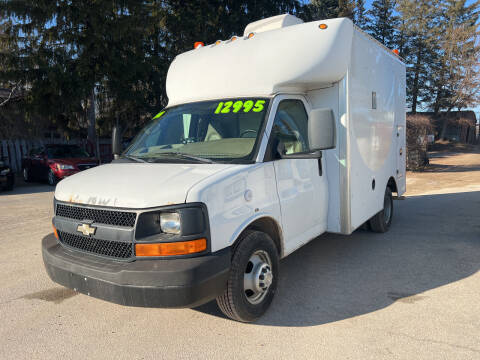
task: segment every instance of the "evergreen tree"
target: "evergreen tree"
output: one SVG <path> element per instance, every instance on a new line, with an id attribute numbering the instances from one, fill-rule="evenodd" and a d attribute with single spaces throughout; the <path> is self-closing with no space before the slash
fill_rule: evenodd
<path id="1" fill-rule="evenodd" d="M 354 0 L 338 0 L 338 12 L 337 16 L 340 17 L 347 17 L 351 19 L 352 20 L 354 20 L 356 1 Z"/>
<path id="2" fill-rule="evenodd" d="M 408 39 L 408 43 L 404 41 L 402 53 L 407 65 L 407 101 L 410 106 L 412 113 L 416 113 L 417 109 L 424 101 L 428 101 L 431 95 L 432 73 L 432 66 L 438 56 L 437 42 L 439 29 L 439 10 L 440 0 L 400 0 L 398 8 L 403 39 Z"/>
<path id="3" fill-rule="evenodd" d="M 308 4 L 306 9 L 310 11 L 311 16 L 306 19 L 307 21 L 334 18 L 338 17 L 339 11 L 339 0 L 311 0 L 309 6 Z"/>
<path id="4" fill-rule="evenodd" d="M 396 36 L 396 29 L 398 25 L 398 19 L 395 14 L 394 16 L 396 4 L 395 0 L 375 0 L 372 4 L 372 8 L 367 13 L 369 23 L 366 28 L 371 35 L 386 46 L 389 47 L 394 47 Z"/>
<path id="5" fill-rule="evenodd" d="M 354 17 L 354 23 L 362 29 L 366 29 L 366 28 L 368 21 L 366 14 L 365 4 L 364 0 L 356 0 L 355 4 Z"/>
<path id="6" fill-rule="evenodd" d="M 0 4 L 0 25 L 7 36 L 0 36 L 0 45 L 7 47 L 7 51 L 0 50 L 0 84 L 15 84 L 19 82 L 29 90 L 24 103 L 27 113 L 43 118 L 63 130 L 83 135 L 89 129 L 89 136 L 93 141 L 97 131 L 101 135 L 108 135 L 112 123 L 117 122 L 130 129 L 139 127 L 161 108 L 166 105 L 165 81 L 168 67 L 177 54 L 192 49 L 194 41 L 203 41 L 208 44 L 218 39 L 227 40 L 234 34 L 241 35 L 247 23 L 267 17 L 284 13 L 303 14 L 306 7 L 298 0 L 272 0 L 260 2 L 256 0 L 203 0 L 191 1 L 169 0 L 122 1 L 110 0 L 41 1 L 31 0 L 2 0 Z"/>

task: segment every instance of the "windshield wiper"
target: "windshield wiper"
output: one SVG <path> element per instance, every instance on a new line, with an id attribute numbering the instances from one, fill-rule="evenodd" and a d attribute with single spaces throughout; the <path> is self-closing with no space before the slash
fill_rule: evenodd
<path id="1" fill-rule="evenodd" d="M 199 157 L 192 155 L 187 154 L 179 152 L 162 152 L 155 155 L 166 155 L 171 155 L 186 159 L 193 160 L 203 163 L 214 163 L 214 161 L 210 159 Z"/>
<path id="2" fill-rule="evenodd" d="M 128 155 L 123 155 L 122 158 L 124 158 L 129 159 L 134 161 L 143 163 L 147 163 L 148 162 L 138 157 L 136 157 Z"/>

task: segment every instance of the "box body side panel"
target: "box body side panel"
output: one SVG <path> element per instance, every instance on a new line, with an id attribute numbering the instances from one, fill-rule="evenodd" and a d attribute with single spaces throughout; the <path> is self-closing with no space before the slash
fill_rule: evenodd
<path id="1" fill-rule="evenodd" d="M 349 70 L 348 92 L 349 136 L 349 157 L 347 163 L 349 167 L 351 231 L 363 224 L 367 220 L 383 209 L 384 194 L 388 181 L 392 176 L 398 184 L 399 175 L 405 174 L 403 162 L 399 156 L 405 156 L 404 151 L 400 154 L 399 149 L 404 141 L 401 136 L 397 136 L 397 129 L 405 125 L 405 65 L 395 57 L 362 33 L 355 31 L 352 49 L 351 66 Z M 399 186 L 399 191 L 404 190 L 405 186 Z"/>

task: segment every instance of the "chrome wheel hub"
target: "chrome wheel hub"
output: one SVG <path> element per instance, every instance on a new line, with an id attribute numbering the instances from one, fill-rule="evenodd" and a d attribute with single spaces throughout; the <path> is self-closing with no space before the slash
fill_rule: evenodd
<path id="1" fill-rule="evenodd" d="M 262 250 L 258 250 L 252 254 L 247 264 L 244 275 L 244 292 L 247 299 L 251 304 L 258 304 L 265 298 L 273 281 L 273 275 L 270 257 L 269 257 L 268 253 Z"/>

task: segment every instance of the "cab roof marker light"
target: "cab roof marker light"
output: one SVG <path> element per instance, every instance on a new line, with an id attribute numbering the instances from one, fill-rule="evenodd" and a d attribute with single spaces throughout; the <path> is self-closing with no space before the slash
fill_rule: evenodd
<path id="1" fill-rule="evenodd" d="M 318 25 L 319 29 L 324 30 L 328 28 L 328 25 L 324 23 L 322 23 Z"/>
<path id="2" fill-rule="evenodd" d="M 200 41 L 198 41 L 194 43 L 194 49 L 200 48 L 204 46 L 204 43 Z"/>
<path id="3" fill-rule="evenodd" d="M 254 37 L 255 35 L 255 33 L 254 32 L 250 32 L 247 36 L 244 37 L 244 40 L 247 40 Z"/>

